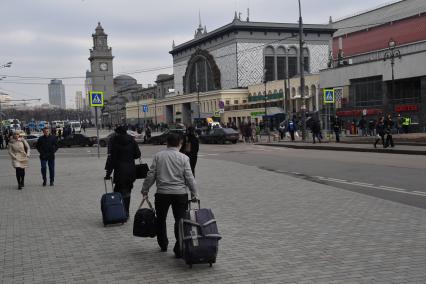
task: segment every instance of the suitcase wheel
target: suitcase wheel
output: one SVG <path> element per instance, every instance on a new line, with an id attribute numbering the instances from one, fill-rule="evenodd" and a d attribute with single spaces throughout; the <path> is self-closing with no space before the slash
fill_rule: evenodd
<path id="1" fill-rule="evenodd" d="M 209 267 L 213 267 L 211 266 L 213 265 L 211 261 L 209 264 Z"/>
<path id="2" fill-rule="evenodd" d="M 190 266 L 188 267 L 192 269 L 192 264 L 188 264 Z"/>

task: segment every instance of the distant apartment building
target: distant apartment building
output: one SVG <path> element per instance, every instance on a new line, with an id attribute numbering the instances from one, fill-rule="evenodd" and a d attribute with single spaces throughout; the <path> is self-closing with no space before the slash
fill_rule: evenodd
<path id="1" fill-rule="evenodd" d="M 82 95 L 82 91 L 76 91 L 75 98 L 75 105 L 77 110 L 83 110 L 84 108 L 84 100 Z"/>
<path id="2" fill-rule="evenodd" d="M 48 86 L 49 97 L 49 101 L 50 105 L 59 107 L 60 108 L 65 109 L 66 107 L 65 94 L 65 88 L 61 80 L 53 79 Z"/>

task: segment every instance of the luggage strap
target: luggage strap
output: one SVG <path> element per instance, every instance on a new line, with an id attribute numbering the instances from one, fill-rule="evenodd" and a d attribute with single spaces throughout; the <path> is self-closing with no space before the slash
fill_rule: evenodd
<path id="1" fill-rule="evenodd" d="M 199 235 L 194 235 L 183 237 L 183 240 L 193 240 L 195 237 L 197 240 L 203 238 L 207 238 L 220 239 L 222 238 L 220 234 L 207 234 L 203 236 Z"/>
<path id="2" fill-rule="evenodd" d="M 148 196 L 147 196 L 145 197 L 144 197 L 138 209 L 141 209 L 145 201 L 145 199 L 148 205 L 151 210 L 155 211 L 151 203 L 148 198 Z"/>
<path id="3" fill-rule="evenodd" d="M 189 213 L 190 217 L 190 221 L 191 221 L 196 224 L 197 224 L 197 226 L 193 225 L 190 232 L 190 237 L 188 238 L 192 239 L 193 245 L 194 247 L 198 247 L 199 243 L 198 242 L 198 232 L 197 228 L 198 224 L 196 221 L 196 216 L 195 210 L 190 210 Z"/>
<path id="4" fill-rule="evenodd" d="M 185 219 L 184 218 L 183 222 L 194 226 L 205 227 L 213 223 L 216 223 L 216 219 L 212 219 L 208 221 L 203 224 L 200 224 L 194 221 Z"/>

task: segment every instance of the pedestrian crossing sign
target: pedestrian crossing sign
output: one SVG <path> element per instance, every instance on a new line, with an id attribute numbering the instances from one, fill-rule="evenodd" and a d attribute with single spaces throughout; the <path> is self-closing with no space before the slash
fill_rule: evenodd
<path id="1" fill-rule="evenodd" d="M 99 91 L 91 91 L 90 93 L 89 91 L 90 99 L 90 106 L 93 107 L 103 107 L 104 105 L 104 96 L 103 92 Z"/>
<path id="2" fill-rule="evenodd" d="M 324 89 L 324 103 L 327 104 L 333 104 L 335 101 L 334 89 Z"/>

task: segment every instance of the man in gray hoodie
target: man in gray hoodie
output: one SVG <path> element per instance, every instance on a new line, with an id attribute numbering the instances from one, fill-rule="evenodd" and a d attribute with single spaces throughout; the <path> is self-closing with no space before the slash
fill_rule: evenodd
<path id="1" fill-rule="evenodd" d="M 191 194 L 191 199 L 198 199 L 198 195 L 196 187 L 196 183 L 193 175 L 191 169 L 189 158 L 185 155 L 179 152 L 181 146 L 182 140 L 180 136 L 176 134 L 169 134 L 167 138 L 167 149 L 159 152 L 154 156 L 152 164 L 145 180 L 143 184 L 141 192 L 144 197 L 148 195 L 150 187 L 156 182 L 157 190 L 155 196 L 155 207 L 157 218 L 157 240 L 162 252 L 167 251 L 168 243 L 166 224 L 167 213 L 171 205 L 173 213 L 175 219 L 174 230 L 176 242 L 173 250 L 177 258 L 181 258 L 181 250 L 179 246 L 178 235 L 178 228 L 179 220 L 184 217 L 185 212 L 187 208 L 188 196 L 188 187 Z"/>

